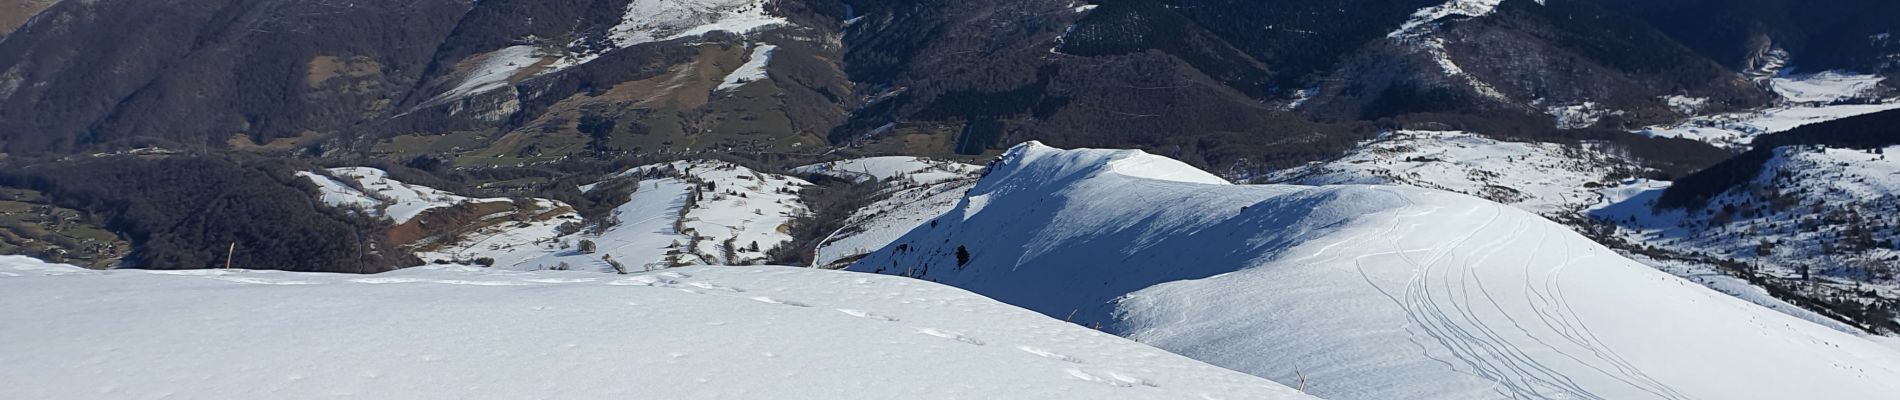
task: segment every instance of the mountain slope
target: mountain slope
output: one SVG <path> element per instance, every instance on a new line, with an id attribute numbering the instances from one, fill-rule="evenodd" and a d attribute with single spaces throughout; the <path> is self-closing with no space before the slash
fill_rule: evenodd
<path id="1" fill-rule="evenodd" d="M 1555 223 L 1517 209 L 1462 195 L 1405 187 L 1236 186 L 1172 160 L 1131 151 L 1061 150 L 1026 143 L 1005 155 L 954 210 L 851 266 L 855 270 L 911 275 L 964 288 L 1053 316 L 1109 327 L 1111 331 L 1219 365 L 1284 382 L 1307 379 L 1311 393 L 1338 399 L 1431 398 L 1731 398 L 1770 397 L 1878 398 L 1900 390 L 1900 355 L 1863 339 L 1759 307 L 1629 260 Z M 1812 383 L 1796 387 L 1776 383 L 1784 378 Z"/>
<path id="2" fill-rule="evenodd" d="M 98 272 L 0 256 L 0 320 L 48 322 L 0 325 L 0 357 L 10 369 L 0 380 L 10 397 L 86 399 L 279 397 L 672 398 L 1052 398 L 1059 397 L 1304 399 L 1296 390 L 1055 320 L 959 290 L 901 278 L 784 267 L 697 267 L 624 277 L 579 273 L 519 273 L 458 267 L 422 268 L 368 276 L 207 270 L 166 273 L 131 271 Z"/>

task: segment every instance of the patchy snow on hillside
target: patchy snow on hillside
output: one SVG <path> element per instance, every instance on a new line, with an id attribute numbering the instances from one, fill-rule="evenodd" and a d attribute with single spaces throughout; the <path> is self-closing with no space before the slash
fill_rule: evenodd
<path id="1" fill-rule="evenodd" d="M 383 202 L 345 183 L 326 175 L 305 171 L 299 171 L 295 175 L 305 178 L 318 186 L 320 194 L 320 200 L 325 204 L 332 207 L 373 211 Z"/>
<path id="2" fill-rule="evenodd" d="M 890 193 L 883 198 L 857 211 L 846 221 L 845 226 L 822 241 L 817 248 L 814 266 L 825 267 L 887 247 L 905 234 L 921 226 L 929 224 L 955 207 L 975 181 L 974 177 L 903 187 Z"/>
<path id="3" fill-rule="evenodd" d="M 1477 94 L 1497 100 L 1506 100 L 1507 96 L 1491 85 L 1466 72 L 1453 58 L 1446 46 L 1444 39 L 1433 35 L 1437 30 L 1439 21 L 1455 17 L 1481 17 L 1491 14 L 1503 0 L 1449 0 L 1444 3 L 1418 10 L 1397 29 L 1389 33 L 1387 37 L 1401 46 L 1406 47 L 1431 60 L 1447 78 L 1451 78 L 1468 86 Z"/>
<path id="4" fill-rule="evenodd" d="M 1579 129 L 1586 128 L 1596 125 L 1603 117 L 1624 114 L 1620 111 L 1612 111 L 1604 109 L 1600 104 L 1593 102 L 1585 102 L 1580 104 L 1564 106 L 1551 106 L 1546 108 L 1546 113 L 1552 116 L 1554 125 L 1561 129 Z"/>
<path id="5" fill-rule="evenodd" d="M 1891 101 L 1886 103 L 1874 104 L 1795 105 L 1779 106 L 1761 110 L 1695 117 L 1676 124 L 1649 127 L 1635 132 L 1642 135 L 1655 137 L 1692 139 L 1731 149 L 1740 150 L 1746 149 L 1756 136 L 1785 131 L 1804 125 L 1900 108 L 1900 101 Z"/>
<path id="6" fill-rule="evenodd" d="M 1771 89 L 1785 100 L 1794 103 L 1813 103 L 1824 104 L 1866 97 L 1877 89 L 1883 77 L 1871 74 L 1856 74 L 1838 71 L 1827 71 L 1808 75 L 1787 75 L 1775 77 L 1769 80 Z"/>
<path id="7" fill-rule="evenodd" d="M 1651 205 L 1667 186 L 1659 184 L 1644 190 L 1615 194 L 1590 212 L 1593 217 L 1613 223 L 1624 240 L 1683 253 L 1699 253 L 1725 259 L 1750 260 L 1764 274 L 1785 278 L 1799 277 L 1805 268 L 1812 277 L 1864 291 L 1876 291 L 1889 298 L 1900 297 L 1900 282 L 1891 275 L 1900 274 L 1900 218 L 1900 201 L 1900 159 L 1867 151 L 1809 146 L 1780 147 L 1753 182 L 1713 197 L 1707 207 L 1695 210 L 1654 211 Z M 1891 146 L 1880 152 L 1900 154 L 1900 146 Z"/>
<path id="8" fill-rule="evenodd" d="M 1678 123 L 1648 127 L 1635 132 L 1647 136 L 1698 140 L 1729 149 L 1746 150 L 1756 136 L 1786 131 L 1804 125 L 1900 108 L 1900 98 L 1877 98 L 1879 84 L 1883 78 L 1875 75 L 1860 75 L 1832 71 L 1806 75 L 1777 75 L 1763 79 L 1783 99 L 1782 104 L 1765 109 L 1694 117 Z M 1706 99 L 1678 99 L 1673 96 L 1664 100 L 1686 114 L 1693 114 L 1706 104 Z"/>
<path id="9" fill-rule="evenodd" d="M 1403 186 L 1226 185 L 1182 163 L 1136 151 L 1060 150 L 1028 143 L 1010 150 L 937 225 L 918 227 L 891 246 L 852 264 L 854 270 L 911 275 L 960 287 L 1048 315 L 1090 324 L 1197 359 L 1282 382 L 1306 382 L 1307 392 L 1331 399 L 1682 398 L 1882 398 L 1900 392 L 1900 353 L 1859 337 L 1760 307 L 1632 261 L 1558 224 L 1527 212 L 1470 196 Z"/>
<path id="10" fill-rule="evenodd" d="M 853 212 L 842 228 L 819 242 L 813 266 L 827 267 L 886 247 L 902 235 L 941 216 L 955 206 L 964 194 L 974 183 L 983 168 L 975 165 L 905 156 L 851 159 L 797 167 L 792 172 L 811 175 L 822 175 L 862 182 L 881 182 L 885 187 L 874 202 Z"/>
<path id="11" fill-rule="evenodd" d="M 1396 30 L 1387 35 L 1391 38 L 1401 38 L 1409 36 L 1417 36 L 1425 33 L 1430 30 L 1431 25 L 1443 19 L 1454 17 L 1478 17 L 1491 14 L 1503 0 L 1449 0 L 1445 3 L 1421 9 L 1413 13 L 1411 17 Z"/>
<path id="12" fill-rule="evenodd" d="M 793 217 L 806 211 L 796 192 L 810 183 L 796 178 L 758 172 L 722 161 L 682 161 L 636 167 L 608 177 L 606 181 L 582 187 L 584 191 L 600 190 L 616 179 L 632 181 L 635 186 L 627 202 L 613 208 L 605 229 L 592 227 L 578 232 L 561 233 L 561 224 L 583 225 L 571 211 L 564 214 L 525 223 L 506 222 L 492 230 L 476 233 L 448 247 L 422 255 L 424 260 L 466 261 L 481 258 L 493 258 L 495 267 L 516 270 L 568 269 L 603 272 L 620 272 L 612 266 L 618 262 L 625 271 L 636 272 L 688 265 L 739 265 L 763 263 L 770 248 L 791 240 L 785 229 Z M 593 253 L 581 251 L 582 240 L 594 243 Z M 548 209 L 565 206 L 554 202 Z"/>
<path id="13" fill-rule="evenodd" d="M 1447 77 L 1458 79 L 1470 87 L 1477 93 L 1486 97 L 1499 100 L 1507 100 L 1508 98 L 1493 86 L 1464 71 L 1453 59 L 1442 38 L 1434 37 L 1429 37 L 1418 40 L 1417 49 L 1436 64 Z"/>
<path id="14" fill-rule="evenodd" d="M 738 265 L 762 262 L 766 251 L 777 245 L 791 240 L 787 227 L 793 217 L 807 211 L 796 192 L 811 184 L 801 179 L 780 175 L 761 173 L 729 163 L 700 161 L 692 163 L 675 163 L 676 167 L 693 178 L 707 183 L 706 189 L 684 216 L 684 233 L 694 236 L 705 242 L 698 247 L 710 264 Z M 729 260 L 726 252 L 734 253 Z"/>
<path id="15" fill-rule="evenodd" d="M 455 86 L 443 92 L 420 106 L 424 108 L 511 86 L 513 77 L 522 71 L 542 61 L 537 47 L 529 45 L 517 45 L 500 49 L 483 55 L 473 69 L 463 72 Z"/>
<path id="16" fill-rule="evenodd" d="M 1413 186 L 1451 191 L 1476 196 L 1511 205 L 1545 216 L 1558 217 L 1595 204 L 1597 187 L 1615 185 L 1624 178 L 1640 174 L 1643 170 L 1593 146 L 1579 147 L 1548 143 L 1503 142 L 1467 132 L 1449 131 L 1393 131 L 1357 146 L 1341 158 L 1276 172 L 1266 177 L 1264 182 L 1306 185 L 1368 184 Z"/>
<path id="17" fill-rule="evenodd" d="M 533 206 L 510 213 L 495 214 L 475 223 L 454 239 L 429 243 L 414 254 L 425 262 L 455 262 L 470 263 L 482 258 L 494 260 L 494 265 L 506 267 L 518 265 L 527 260 L 545 254 L 565 251 L 564 245 L 571 245 L 560 240 L 563 236 L 561 225 L 582 223 L 581 216 L 568 204 L 546 199 L 532 199 Z"/>
<path id="18" fill-rule="evenodd" d="M 383 170 L 367 167 L 342 167 L 327 169 L 328 176 L 312 173 L 300 173 L 299 175 L 318 185 L 322 192 L 322 199 L 325 203 L 335 207 L 364 209 L 377 215 L 388 217 L 397 224 L 402 224 L 429 210 L 450 207 L 466 203 L 507 202 L 512 201 L 504 198 L 479 199 L 464 197 L 448 192 L 424 186 L 405 183 L 391 178 Z M 354 182 L 354 187 L 337 179 L 344 179 Z"/>
<path id="19" fill-rule="evenodd" d="M 973 176 L 982 167 L 962 163 L 907 156 L 889 156 L 852 159 L 810 165 L 793 168 L 793 172 L 801 174 L 817 174 L 852 180 L 860 182 L 889 180 L 899 178 L 916 183 L 925 184 Z"/>
<path id="20" fill-rule="evenodd" d="M 627 276 L 553 272 L 517 272 L 465 267 L 424 267 L 373 275 L 214 270 L 184 271 L 91 271 L 70 267 L 19 267 L 0 258 L 0 360 L 0 385 L 11 399 L 286 398 L 353 397 L 388 398 L 632 398 L 725 399 L 948 398 L 1306 399 L 1293 389 L 1050 318 L 957 289 L 911 279 L 789 267 L 694 267 Z"/>
<path id="21" fill-rule="evenodd" d="M 609 30 L 606 40 L 607 47 L 573 54 L 554 63 L 553 71 L 589 62 L 607 52 L 644 43 L 664 41 L 697 36 L 716 31 L 722 31 L 745 35 L 758 30 L 790 23 L 784 18 L 766 13 L 767 0 L 632 0 L 626 8 L 621 21 Z"/>
<path id="22" fill-rule="evenodd" d="M 1709 103 L 1709 98 L 1705 97 L 1694 97 L 1679 95 L 1671 95 L 1660 98 L 1662 101 L 1674 110 L 1685 115 L 1695 115 L 1700 113 Z"/>
<path id="23" fill-rule="evenodd" d="M 767 66 L 772 54 L 777 47 L 766 43 L 754 46 L 746 62 L 724 77 L 722 82 L 714 91 L 722 91 L 735 89 L 748 83 L 768 79 Z"/>

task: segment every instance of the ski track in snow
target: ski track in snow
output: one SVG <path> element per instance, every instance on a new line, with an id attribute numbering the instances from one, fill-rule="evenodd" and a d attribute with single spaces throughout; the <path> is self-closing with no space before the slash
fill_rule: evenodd
<path id="1" fill-rule="evenodd" d="M 1057 317 L 1078 316 L 1083 323 L 1110 322 L 1110 330 L 1188 356 L 1287 383 L 1312 379 L 1311 393 L 1338 399 L 1420 398 L 1425 399 L 1670 399 L 1807 396 L 1859 399 L 1900 389 L 1900 369 L 1900 355 L 1866 340 L 1731 297 L 1623 257 L 1550 220 L 1499 203 L 1431 190 L 1393 186 L 1231 185 L 1157 156 L 1125 151 L 1054 149 L 1032 143 L 1009 150 L 936 225 L 919 226 L 886 248 L 852 264 L 854 270 L 907 274 L 962 287 Z M 1076 367 L 1075 379 L 1108 384 L 1108 375 Z M 1793 389 L 1773 382 L 1793 376 L 1816 383 Z"/>

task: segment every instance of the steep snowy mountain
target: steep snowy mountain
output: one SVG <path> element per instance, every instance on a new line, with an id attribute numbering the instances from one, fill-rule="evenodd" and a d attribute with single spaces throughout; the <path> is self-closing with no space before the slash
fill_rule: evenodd
<path id="1" fill-rule="evenodd" d="M 171 272 L 95 271 L 0 255 L 0 321 L 1 392 L 12 398 L 127 399 L 268 397 L 495 398 L 673 398 L 718 399 L 953 398 L 1308 399 L 1294 389 L 1066 323 L 953 288 L 902 278 L 785 267 L 695 267 L 626 276 L 552 272 L 523 273 L 464 267 L 428 267 L 374 275 L 354 275 L 213 270 Z"/>
<path id="2" fill-rule="evenodd" d="M 1859 337 L 1745 302 L 1630 260 L 1552 221 L 1502 204 L 1435 190 L 1390 186 L 1235 185 L 1177 161 L 1133 151 L 1059 150 L 1032 143 L 1012 148 L 949 212 L 852 265 L 850 269 L 905 275 L 957 286 L 1041 313 L 1091 325 L 1222 366 L 1284 382 L 1307 381 L 1309 393 L 1336 399 L 1437 398 L 1880 398 L 1900 390 L 1900 354 Z M 1810 383 L 1785 386 L 1784 378 Z"/>

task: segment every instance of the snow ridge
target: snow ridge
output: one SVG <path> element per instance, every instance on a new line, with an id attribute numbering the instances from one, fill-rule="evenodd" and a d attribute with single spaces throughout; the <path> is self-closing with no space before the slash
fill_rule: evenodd
<path id="1" fill-rule="evenodd" d="M 1184 164 L 1132 151 L 1055 149 L 1033 144 L 1012 148 L 953 211 L 850 266 L 854 270 L 905 275 L 950 284 L 1049 315 L 1089 324 L 1200 360 L 1285 383 L 1306 379 L 1311 393 L 1333 399 L 1675 398 L 1878 398 L 1900 390 L 1900 353 L 1858 337 L 1746 302 L 1655 270 L 1535 214 L 1473 197 L 1415 187 L 1239 185 L 1191 177 Z M 1792 376 L 1809 383 L 1795 387 L 1774 383 Z"/>

